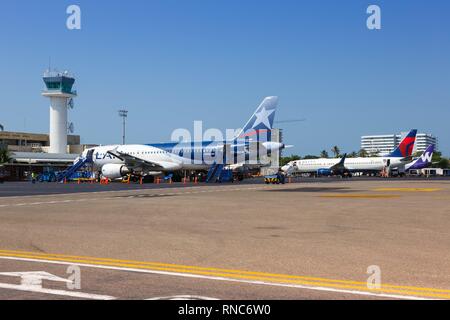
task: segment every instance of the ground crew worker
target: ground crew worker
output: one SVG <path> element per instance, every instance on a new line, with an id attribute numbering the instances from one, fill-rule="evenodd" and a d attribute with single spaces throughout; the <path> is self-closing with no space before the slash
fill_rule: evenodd
<path id="1" fill-rule="evenodd" d="M 36 183 L 37 175 L 35 172 L 32 172 L 31 175 L 31 180 L 34 185 Z"/>
<path id="2" fill-rule="evenodd" d="M 280 167 L 277 173 L 277 178 L 281 184 L 285 184 L 285 176 L 283 171 Z"/>

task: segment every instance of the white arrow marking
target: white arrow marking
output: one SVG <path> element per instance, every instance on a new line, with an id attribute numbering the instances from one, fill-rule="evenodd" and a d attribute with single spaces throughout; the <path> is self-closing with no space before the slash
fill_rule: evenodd
<path id="1" fill-rule="evenodd" d="M 71 291 L 48 289 L 42 288 L 42 281 L 47 280 L 57 282 L 73 283 L 70 280 L 56 276 L 52 274 L 42 271 L 36 271 L 34 272 L 12 272 L 0 273 L 0 276 L 17 277 L 21 277 L 21 284 L 19 285 L 0 283 L 0 288 L 5 289 L 48 294 L 55 295 L 65 296 L 84 299 L 107 300 L 112 300 L 117 298 L 105 295 L 100 295 Z"/>
<path id="2" fill-rule="evenodd" d="M 47 280 L 51 281 L 58 282 L 72 283 L 72 281 L 51 274 L 46 272 L 40 271 L 33 272 L 16 272 L 0 273 L 0 276 L 21 277 L 21 285 L 26 286 L 32 286 L 42 288 L 42 280 Z"/>

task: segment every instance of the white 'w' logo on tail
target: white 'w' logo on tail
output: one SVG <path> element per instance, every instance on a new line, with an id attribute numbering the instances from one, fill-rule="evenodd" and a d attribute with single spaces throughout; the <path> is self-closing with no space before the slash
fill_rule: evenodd
<path id="1" fill-rule="evenodd" d="M 432 162 L 432 158 L 433 154 L 429 152 L 427 152 L 421 156 L 421 160 L 426 163 Z"/>

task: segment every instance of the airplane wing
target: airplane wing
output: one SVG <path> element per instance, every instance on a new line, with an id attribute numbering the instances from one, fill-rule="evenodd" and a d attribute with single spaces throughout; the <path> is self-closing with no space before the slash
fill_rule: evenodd
<path id="1" fill-rule="evenodd" d="M 141 159 L 132 155 L 123 153 L 119 151 L 118 151 L 116 147 L 115 149 L 108 151 L 107 153 L 114 157 L 120 159 L 118 160 L 124 161 L 126 166 L 131 169 L 140 168 L 141 170 L 150 171 L 163 171 L 167 169 L 169 169 L 163 164 L 165 163 L 152 162 Z"/>

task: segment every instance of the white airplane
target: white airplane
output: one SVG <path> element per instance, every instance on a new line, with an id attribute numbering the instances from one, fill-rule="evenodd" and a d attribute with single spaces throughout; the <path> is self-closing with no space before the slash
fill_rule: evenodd
<path id="1" fill-rule="evenodd" d="M 241 165 L 242 159 L 234 156 L 230 159 L 226 158 L 228 148 L 232 150 L 234 154 L 247 154 L 247 158 L 257 159 L 257 155 L 248 155 L 250 148 L 250 143 L 256 142 L 267 151 L 274 152 L 286 147 L 284 144 L 270 141 L 271 134 L 278 102 L 278 97 L 266 97 L 237 136 L 231 141 L 206 141 L 194 142 L 146 144 L 120 145 L 102 146 L 86 150 L 66 173 L 76 170 L 87 162 L 92 163 L 95 170 L 101 173 L 104 178 L 117 179 L 130 174 L 142 176 L 169 173 L 180 170 L 205 170 L 209 168 L 215 163 L 212 159 L 217 159 L 217 163 L 223 163 L 227 165 Z M 252 140 L 253 135 L 256 139 Z"/>
<path id="2" fill-rule="evenodd" d="M 410 159 L 416 138 L 417 130 L 411 130 L 396 149 L 390 154 L 380 157 L 368 157 L 346 158 L 346 156 L 340 159 L 338 158 L 327 158 L 292 161 L 281 169 L 287 174 L 291 175 L 295 173 L 309 173 L 328 176 L 333 175 L 342 175 L 353 172 L 378 172 L 387 167 L 393 168 L 404 167 L 412 159 Z"/>

